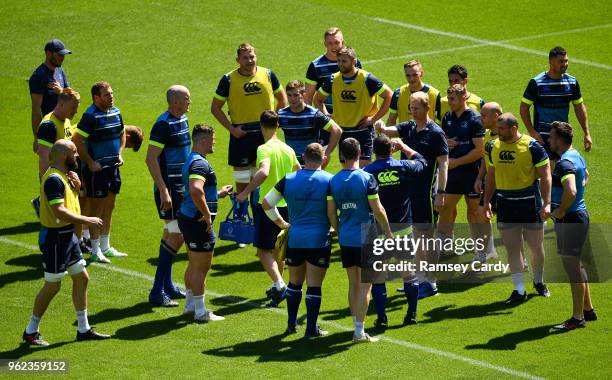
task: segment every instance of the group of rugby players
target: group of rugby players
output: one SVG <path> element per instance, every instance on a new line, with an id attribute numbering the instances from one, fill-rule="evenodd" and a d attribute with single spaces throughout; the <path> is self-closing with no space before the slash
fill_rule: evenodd
<path id="1" fill-rule="evenodd" d="M 543 241 L 545 220 L 554 218 L 559 253 L 571 281 L 574 307 L 572 317 L 555 328 L 570 330 L 596 319 L 580 254 L 590 223 L 583 196 L 588 174 L 583 157 L 572 147 L 573 129 L 567 122 L 571 102 L 584 133 L 584 149 L 592 148 L 587 115 L 577 80 L 567 73 L 567 51 L 557 46 L 549 52 L 549 70 L 530 80 L 521 102 L 521 117 L 529 133 L 521 134 L 517 118 L 493 102 L 487 103 L 467 90 L 468 72 L 461 64 L 449 68 L 446 96 L 423 81 L 424 69 L 416 59 L 403 64 L 407 83 L 394 91 L 372 74 L 363 70 L 354 50 L 346 46 L 341 30 L 330 27 L 324 34 L 325 53 L 309 63 L 305 83 L 293 79 L 283 88 L 272 70 L 258 66 L 255 47 L 242 43 L 236 51 L 237 68 L 222 76 L 212 100 L 211 113 L 230 134 L 227 163 L 234 168 L 235 188 L 229 184 L 218 189 L 215 172 L 206 157 L 214 151 L 215 129 L 198 123 L 190 132 L 187 115 L 192 97 L 187 87 L 173 84 L 166 93 L 168 107 L 151 128 L 146 163 L 154 182 L 154 198 L 164 227 L 159 250 L 159 258 L 149 301 L 154 306 L 176 307 L 176 299 L 186 298 L 184 314 L 193 314 L 196 321 L 224 320 L 205 306 L 205 285 L 216 240 L 213 224 L 219 199 L 232 194 L 234 220 L 249 220 L 249 203 L 255 223 L 254 248 L 273 285 L 266 291 L 272 308 L 287 299 L 288 319 L 287 334 L 295 333 L 304 280 L 306 284 L 307 338 L 327 335 L 317 324 L 325 273 L 330 264 L 332 235 L 338 234 L 342 263 L 349 279 L 349 305 L 355 328 L 353 343 L 377 341 L 363 327 L 371 294 L 377 309 L 376 326 L 387 327 L 385 274 L 364 275 L 370 264 L 364 251 L 363 229 L 374 226 L 389 239 L 397 229 L 412 226 L 414 236 L 451 240 L 459 200 L 464 196 L 471 236 L 485 240 L 484 248 L 476 251 L 473 259 L 482 263 L 497 258 L 491 224 L 493 211 L 508 255 L 514 289 L 505 303 L 512 306 L 527 299 L 523 273 L 527 258 L 522 242 L 530 246 L 534 288 L 540 296 L 551 296 L 543 278 L 544 254 Z M 79 105 L 80 95 L 71 88 L 61 67 L 64 56 L 71 53 L 60 40 L 50 40 L 45 47 L 46 60 L 30 77 L 34 150 L 39 154 L 41 187 L 40 198 L 33 201 L 40 209 L 40 241 L 45 279 L 23 338 L 31 345 L 47 345 L 38 331 L 40 320 L 66 273 L 72 275 L 78 327 L 77 340 L 109 338 L 88 326 L 86 304 L 87 273 L 81 250 L 90 250 L 92 262 L 109 263 L 109 257 L 127 256 L 109 245 L 112 213 L 121 182 L 122 150 L 127 146 L 138 150 L 142 141 L 142 130 L 124 124 L 119 108 L 114 107 L 112 87 L 106 82 L 96 82 L 91 89 L 93 102 L 74 128 L 70 122 Z M 407 306 L 404 325 L 417 324 L 417 300 L 437 294 L 435 273 L 416 272 L 402 273 Z M 189 261 L 184 277 L 185 291 L 173 284 L 171 262 L 185 242 Z M 441 250 L 417 250 L 414 260 L 437 264 Z M 337 147 L 342 168 L 335 176 L 324 171 Z M 289 281 L 286 285 L 282 275 L 285 262 L 289 268 Z M 286 241 L 286 254 L 279 255 L 280 241 Z M 381 119 L 390 111 L 386 125 Z M 282 128 L 284 143 L 277 135 Z M 402 159 L 392 158 L 399 151 Z"/>

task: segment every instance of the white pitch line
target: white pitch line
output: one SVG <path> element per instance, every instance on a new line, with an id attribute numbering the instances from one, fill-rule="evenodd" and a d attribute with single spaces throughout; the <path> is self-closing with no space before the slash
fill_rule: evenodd
<path id="1" fill-rule="evenodd" d="M 509 368 L 492 364 L 484 361 L 473 359 L 453 353 L 436 349 L 411 342 L 397 339 L 382 335 L 378 337 L 383 341 L 404 347 L 448 358 L 454 360 L 463 362 L 477 367 L 481 367 L 521 378 L 535 380 L 544 380 L 544 378 Z M 260 304 L 247 299 L 243 299 L 233 296 L 206 290 L 206 292 L 216 298 L 223 298 L 231 300 L 238 304 L 247 304 L 253 307 L 273 312 L 281 315 L 285 315 L 285 311 L 280 309 L 272 308 L 265 308 Z M 128 276 L 143 279 L 152 282 L 155 278 L 149 275 L 128 269 L 118 267 L 105 264 L 92 263 L 95 267 L 119 273 Z M 40 250 L 37 246 L 10 239 L 4 237 L 0 237 L 0 243 L 16 246 L 30 250 Z M 329 326 L 341 331 L 353 331 L 353 328 L 331 321 L 320 320 L 320 324 Z M 176 282 L 177 285 L 184 287 L 184 285 Z"/>
<path id="2" fill-rule="evenodd" d="M 361 61 L 363 62 L 361 63 L 370 65 L 382 62 L 425 56 L 457 51 L 476 48 L 487 46 L 491 46 L 490 44 L 480 43 L 476 44 L 463 46 L 444 49 L 434 50 L 421 52 L 409 53 L 398 56 L 394 56 L 377 59 Z M 519 41 L 523 41 L 542 38 L 559 35 L 575 33 L 608 28 L 612 27 L 612 23 L 609 24 L 597 25 L 589 27 L 579 28 L 562 31 L 520 37 L 497 41 L 497 43 L 506 43 Z"/>
<path id="3" fill-rule="evenodd" d="M 378 22 L 385 23 L 405 28 L 427 33 L 439 35 L 452 38 L 465 40 L 477 43 L 480 46 L 494 46 L 536 55 L 548 57 L 549 53 L 533 49 L 509 44 L 502 41 L 492 41 L 471 36 L 438 30 L 398 21 L 375 17 L 369 19 Z M 600 63 L 574 58 L 572 58 L 570 62 L 577 63 L 608 70 L 612 70 L 612 66 Z"/>

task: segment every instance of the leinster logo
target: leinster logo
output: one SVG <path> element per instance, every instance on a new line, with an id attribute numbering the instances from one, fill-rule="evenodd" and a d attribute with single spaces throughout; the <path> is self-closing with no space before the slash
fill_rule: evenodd
<path id="1" fill-rule="evenodd" d="M 356 90 L 343 90 L 340 95 L 341 98 L 343 102 L 355 102 L 357 99 L 355 95 Z"/>
<path id="2" fill-rule="evenodd" d="M 509 163 L 515 160 L 514 154 L 517 152 L 513 151 L 510 151 L 506 150 L 504 151 L 500 151 L 499 156 L 499 158 L 500 162 L 504 162 Z"/>
<path id="3" fill-rule="evenodd" d="M 244 84 L 243 86 L 244 92 L 245 90 L 245 95 L 253 95 L 260 94 L 262 90 L 261 89 L 261 85 L 259 82 L 255 81 L 256 82 L 249 82 Z"/>
<path id="4" fill-rule="evenodd" d="M 379 184 L 379 186 L 384 186 L 391 185 L 399 183 L 399 178 L 397 175 L 397 171 L 393 170 L 389 171 L 385 171 L 381 172 L 377 175 L 377 180 Z"/>

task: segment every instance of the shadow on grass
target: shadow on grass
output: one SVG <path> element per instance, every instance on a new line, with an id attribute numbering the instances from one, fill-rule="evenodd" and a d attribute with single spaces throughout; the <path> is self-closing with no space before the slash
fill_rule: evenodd
<path id="1" fill-rule="evenodd" d="M 92 325 L 108 322 L 115 321 L 138 316 L 151 313 L 153 312 L 153 307 L 147 302 L 142 302 L 128 307 L 122 308 L 109 308 L 101 311 L 88 317 L 89 321 Z M 72 325 L 77 325 L 76 320 Z"/>
<path id="2" fill-rule="evenodd" d="M 194 322 L 189 317 L 180 315 L 162 319 L 158 319 L 127 326 L 117 330 L 113 337 L 114 339 L 127 340 L 144 340 L 160 336 L 187 326 L 189 324 Z"/>
<path id="3" fill-rule="evenodd" d="M 230 244 L 222 246 L 215 247 L 214 252 L 214 256 L 220 256 L 225 254 L 229 252 L 241 250 L 238 246 L 238 244 Z M 179 253 L 174 257 L 173 262 L 174 263 L 180 262 L 188 260 L 188 256 L 184 247 L 182 247 Z M 156 257 L 151 257 L 146 260 L 152 266 L 156 267 L 158 263 L 158 256 L 154 256 Z"/>
<path id="4" fill-rule="evenodd" d="M 538 340 L 543 339 L 551 335 L 555 335 L 563 332 L 559 330 L 553 330 L 551 325 L 543 325 L 545 326 L 534 327 L 506 334 L 502 336 L 490 339 L 487 343 L 481 344 L 474 344 L 465 346 L 465 348 L 471 350 L 475 349 L 498 350 L 515 350 L 518 344 Z"/>
<path id="5" fill-rule="evenodd" d="M 20 225 L 12 226 L 8 227 L 0 228 L 0 236 L 11 235 L 23 234 L 27 233 L 38 232 L 40 229 L 40 224 L 37 220 L 36 222 L 27 222 Z"/>
<path id="6" fill-rule="evenodd" d="M 264 308 L 264 304 L 269 300 L 266 298 L 256 299 L 252 300 L 247 298 L 236 296 L 226 296 L 222 297 L 218 297 L 212 298 L 209 303 L 219 308 L 215 310 L 215 314 L 225 316 L 245 312 L 250 310 Z"/>
<path id="7" fill-rule="evenodd" d="M 256 258 L 255 260 L 244 263 L 236 264 L 218 264 L 213 262 L 212 268 L 208 275 L 214 277 L 231 275 L 240 272 L 250 272 L 248 273 L 262 272 L 264 271 L 261 264 Z"/>
<path id="8" fill-rule="evenodd" d="M 30 281 L 40 279 L 43 277 L 43 273 L 41 265 L 41 253 L 30 254 L 30 255 L 15 257 L 6 261 L 5 264 L 10 266 L 29 267 L 29 269 L 1 274 L 0 277 L 0 288 L 12 283 L 19 282 Z"/>
<path id="9" fill-rule="evenodd" d="M 26 355 L 33 353 L 38 353 L 57 348 L 61 347 L 67 344 L 75 343 L 75 341 L 65 341 L 61 342 L 53 343 L 48 346 L 31 346 L 25 342 L 21 342 L 15 349 L 7 351 L 0 352 L 0 359 L 18 359 Z"/>
<path id="10" fill-rule="evenodd" d="M 207 355 L 230 358 L 241 357 L 255 357 L 257 362 L 303 362 L 315 359 L 319 359 L 343 352 L 350 348 L 353 331 L 331 334 L 327 336 L 314 339 L 283 340 L 288 335 L 284 334 L 277 335 L 261 340 L 244 342 L 233 345 L 206 350 L 201 353 Z"/>

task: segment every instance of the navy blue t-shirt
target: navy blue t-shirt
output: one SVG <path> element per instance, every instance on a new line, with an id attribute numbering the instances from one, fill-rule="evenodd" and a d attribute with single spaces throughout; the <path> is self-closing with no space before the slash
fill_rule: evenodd
<path id="1" fill-rule="evenodd" d="M 485 134 L 485 130 L 482 124 L 480 114 L 470 108 L 467 108 L 458 118 L 454 112 L 450 111 L 443 116 L 442 127 L 448 139 L 455 138 L 457 145 L 455 148 L 449 151 L 449 158 L 459 158 L 464 156 L 476 147 L 471 139 L 476 138 L 484 138 Z M 469 164 L 463 165 L 458 168 L 466 169 L 469 167 L 478 166 L 480 161 L 478 160 Z"/>
<path id="2" fill-rule="evenodd" d="M 44 63 L 35 69 L 29 80 L 29 89 L 31 94 L 38 94 L 42 95 L 41 114 L 45 115 L 52 111 L 57 104 L 58 96 L 52 89 L 48 88 L 48 84 L 57 80 L 62 88 L 69 87 L 69 83 L 65 73 L 61 67 L 57 67 L 53 72 Z"/>

